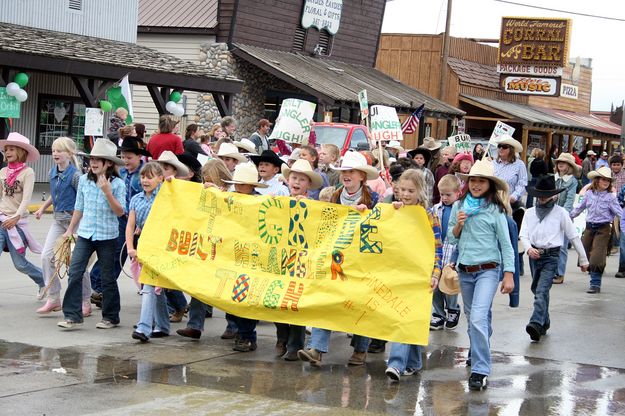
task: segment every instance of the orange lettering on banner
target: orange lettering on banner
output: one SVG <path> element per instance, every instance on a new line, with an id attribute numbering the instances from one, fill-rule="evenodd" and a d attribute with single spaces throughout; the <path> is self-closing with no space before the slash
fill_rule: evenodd
<path id="1" fill-rule="evenodd" d="M 298 302 L 304 290 L 304 284 L 291 281 L 288 286 L 287 291 L 282 301 L 281 306 L 281 310 L 287 310 L 289 302 L 291 303 L 291 311 L 298 311 Z M 297 292 L 295 288 L 297 284 Z"/>

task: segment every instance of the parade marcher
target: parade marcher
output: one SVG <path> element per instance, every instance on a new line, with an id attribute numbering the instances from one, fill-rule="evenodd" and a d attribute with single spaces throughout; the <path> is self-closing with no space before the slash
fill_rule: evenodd
<path id="1" fill-rule="evenodd" d="M 394 158 L 396 160 L 400 157 L 400 153 L 405 151 L 403 150 L 406 150 L 400 145 L 399 141 L 394 140 L 390 140 L 386 145 L 385 148 L 388 153 L 390 157 Z"/>
<path id="2" fill-rule="evenodd" d="M 236 166 L 240 163 L 244 163 L 248 160 L 243 154 L 239 152 L 237 146 L 232 143 L 227 143 L 223 142 L 219 147 L 219 149 L 216 155 L 219 158 L 225 163 L 231 173 L 234 173 Z"/>
<path id="3" fill-rule="evenodd" d="M 302 199 L 308 198 L 308 193 L 310 189 L 319 188 L 322 183 L 321 175 L 314 171 L 308 160 L 300 159 L 290 168 L 283 164 L 282 167 L 282 174 L 288 185 L 291 197 Z M 277 334 L 276 355 L 280 357 L 284 356 L 285 361 L 295 361 L 299 360 L 297 352 L 304 348 L 306 326 L 301 326 L 283 323 L 276 323 Z"/>
<path id="4" fill-rule="evenodd" d="M 529 195 L 536 198 L 536 205 L 526 212 L 521 226 L 520 237 L 528 255 L 532 277 L 531 289 L 534 296 L 534 305 L 532 315 L 526 329 L 532 341 L 539 341 L 541 336 L 545 335 L 550 326 L 549 305 L 549 294 L 553 280 L 557 272 L 558 263 L 561 248 L 567 240 L 571 242 L 580 257 L 578 263 L 582 272 L 586 272 L 589 264 L 583 246 L 567 210 L 555 203 L 559 194 L 565 192 L 565 188 L 557 189 L 554 177 L 550 175 L 537 177 L 536 186 L 528 186 L 527 190 Z"/>
<path id="5" fill-rule="evenodd" d="M 366 184 L 366 180 L 375 179 L 378 175 L 377 170 L 367 164 L 365 157 L 361 153 L 350 151 L 344 156 L 341 167 L 335 167 L 340 173 L 342 186 L 335 191 L 332 198 L 332 202 L 353 207 L 360 211 L 373 208 L 378 200 L 378 195 L 370 191 Z M 330 337 L 332 331 L 318 328 L 313 328 L 308 347 L 297 352 L 300 360 L 309 362 L 311 366 L 320 366 L 323 354 L 328 352 Z M 369 345 L 369 338 L 354 334 L 351 343 L 354 351 L 348 362 L 349 365 L 365 365 L 367 353 Z"/>
<path id="6" fill-rule="evenodd" d="M 119 326 L 120 298 L 115 271 L 115 254 L 119 230 L 119 218 L 125 214 L 126 187 L 123 180 L 118 177 L 116 165 L 120 166 L 125 163 L 116 156 L 117 146 L 108 139 L 97 139 L 90 154 L 84 156 L 89 158 L 89 172 L 80 177 L 73 215 L 67 230 L 63 235 L 64 239 L 71 238 L 76 228 L 78 236 L 69 269 L 68 287 L 63 300 L 63 311 L 65 320 L 58 323 L 59 327 L 70 329 L 82 325 L 83 319 L 81 304 L 82 292 L 82 279 L 91 255 L 96 251 L 100 263 L 102 291 L 102 321 L 95 326 L 100 329 L 109 329 Z"/>
<path id="7" fill-rule="evenodd" d="M 329 182 L 328 178 L 319 168 L 319 155 L 317 151 L 314 147 L 309 145 L 305 145 L 300 148 L 300 158 L 309 161 L 315 172 L 319 173 L 322 178 L 322 186 L 320 187 L 325 187 L 329 186 Z M 309 198 L 311 199 L 318 200 L 319 196 L 320 188 L 314 189 L 312 187 L 309 191 Z"/>
<path id="8" fill-rule="evenodd" d="M 260 155 L 263 151 L 270 150 L 270 147 L 268 139 L 268 135 L 271 128 L 272 124 L 269 120 L 265 119 L 261 119 L 258 123 L 258 127 L 257 131 L 252 134 L 249 138 L 254 144 L 256 153 Z"/>
<path id="9" fill-rule="evenodd" d="M 471 153 L 465 153 L 457 153 L 453 161 L 449 167 L 448 173 L 449 175 L 464 174 L 469 174 L 470 170 L 474 163 L 473 157 Z M 459 182 L 461 191 L 465 191 L 466 183 L 457 177 L 457 179 Z"/>
<path id="10" fill-rule="evenodd" d="M 25 256 L 26 248 L 37 254 L 42 253 L 42 248 L 30 233 L 27 220 L 28 210 L 34 188 L 35 178 L 34 170 L 26 164 L 38 161 L 39 151 L 29 143 L 29 139 L 19 133 L 11 132 L 5 140 L 0 140 L 0 147 L 8 165 L 0 170 L 0 186 L 1 190 L 0 207 L 0 254 L 4 248 L 9 253 L 16 270 L 29 276 L 38 286 L 37 297 L 40 301 L 44 297 L 45 285 L 42 270 L 31 263 Z"/>
<path id="11" fill-rule="evenodd" d="M 184 151 L 190 154 L 194 157 L 197 157 L 198 154 L 209 155 L 203 149 L 198 141 L 203 133 L 197 124 L 189 124 L 186 128 L 183 144 Z"/>
<path id="12" fill-rule="evenodd" d="M 581 168 L 577 165 L 573 156 L 568 153 L 561 153 L 559 157 L 555 161 L 556 168 L 555 177 L 556 188 L 565 190 L 558 195 L 556 201 L 557 205 L 565 209 L 568 214 L 572 211 L 575 199 L 578 182 L 578 178 L 581 172 Z M 554 284 L 560 284 L 564 282 L 564 278 L 566 271 L 566 265 L 568 257 L 568 238 L 565 232 L 559 256 L 557 271 L 553 281 Z"/>
<path id="13" fill-rule="evenodd" d="M 48 288 L 46 304 L 35 311 L 40 315 L 61 310 L 60 294 L 61 290 L 60 276 L 55 275 L 54 247 L 58 239 L 67 229 L 73 213 L 78 185 L 81 174 L 78 168 L 81 166 L 76 157 L 76 146 L 74 141 L 67 137 L 59 137 L 52 144 L 52 155 L 55 165 L 51 169 L 49 174 L 50 186 L 50 196 L 34 214 L 37 219 L 41 218 L 46 209 L 52 205 L 54 210 L 54 221 L 48 232 L 42 253 L 42 268 L 44 280 Z M 85 272 L 82 283 L 82 301 L 83 317 L 90 316 L 92 308 L 90 303 L 91 287 L 89 273 Z"/>
<path id="14" fill-rule="evenodd" d="M 339 162 L 340 156 L 340 150 L 336 145 L 332 144 L 328 144 L 324 143 L 320 147 L 318 151 L 319 155 L 319 166 L 321 173 L 323 173 L 327 176 L 330 186 L 336 186 L 340 183 L 339 173 L 331 168 Z"/>
<path id="15" fill-rule="evenodd" d="M 534 186 L 538 177 L 548 174 L 548 167 L 544 160 L 545 153 L 542 149 L 536 148 L 532 150 L 533 160 L 529 164 L 529 170 L 528 168 L 530 178 L 528 182 L 529 186 Z M 531 196 L 527 196 L 526 207 L 529 208 L 533 206 L 533 199 Z"/>
<path id="16" fill-rule="evenodd" d="M 150 162 L 143 166 L 140 172 L 142 191 L 133 197 L 129 206 L 127 227 L 125 233 L 128 255 L 133 261 L 137 261 L 137 245 L 140 239 L 140 235 L 164 178 L 162 169 L 157 162 Z M 151 337 L 158 338 L 169 336 L 170 326 L 165 291 L 148 284 L 143 284 L 141 290 L 141 310 L 140 317 L 135 330 L 131 335 L 132 338 L 147 343 Z"/>
<path id="17" fill-rule="evenodd" d="M 419 147 L 412 150 L 407 153 L 410 158 L 416 162 L 418 168 L 423 174 L 425 179 L 426 187 L 426 192 L 428 196 L 428 201 L 433 201 L 433 189 L 435 185 L 434 174 L 426 167 L 430 165 L 430 161 L 432 156 L 431 152 L 427 149 L 423 147 Z"/>
<path id="18" fill-rule="evenodd" d="M 393 202 L 393 206 L 397 209 L 407 205 L 419 205 L 426 209 L 429 221 L 434 235 L 435 245 L 435 253 L 434 264 L 431 276 L 430 289 L 434 290 L 437 288 L 442 266 L 441 263 L 443 253 L 441 241 L 441 227 L 437 217 L 428 207 L 427 195 L 425 191 L 425 182 L 423 176 L 417 170 L 409 169 L 404 172 L 399 181 L 399 191 L 400 201 Z M 393 381 L 399 381 L 401 376 L 406 376 L 413 375 L 422 368 L 421 352 L 422 346 L 392 342 L 387 367 L 385 374 Z"/>
<path id="19" fill-rule="evenodd" d="M 278 174 L 284 162 L 280 159 L 276 153 L 271 150 L 264 150 L 261 155 L 254 155 L 250 156 L 251 161 L 257 166 L 260 177 L 260 183 L 266 184 L 268 186 L 256 189 L 259 194 L 264 195 L 269 194 L 275 196 L 289 196 L 289 190 L 278 178 Z"/>
<path id="20" fill-rule="evenodd" d="M 442 163 L 441 156 L 442 156 L 440 150 L 442 143 L 439 141 L 432 137 L 425 137 L 421 146 L 419 147 L 429 150 L 431 155 L 429 162 L 426 166 L 429 170 L 435 171 L 438 166 Z"/>
<path id="21" fill-rule="evenodd" d="M 593 294 L 600 293 L 602 275 L 604 271 L 606 263 L 607 249 L 611 232 L 613 217 L 622 217 L 622 210 L 615 196 L 610 190 L 612 183 L 611 170 L 607 167 L 589 172 L 588 177 L 592 182 L 580 205 L 574 208 L 570 213 L 571 218 L 576 218 L 582 211 L 587 210 L 586 227 L 582 236 L 582 242 L 590 262 L 589 270 L 590 276 L 590 286 L 586 293 Z"/>
<path id="22" fill-rule="evenodd" d="M 459 179 L 451 175 L 445 175 L 439 182 L 438 186 L 440 194 L 441 201 L 433 207 L 433 212 L 437 217 L 440 223 L 442 232 L 441 237 L 443 244 L 441 267 L 451 262 L 453 252 L 457 245 L 449 243 L 447 236 L 448 226 L 453 205 L 459 198 L 461 194 L 461 189 Z M 456 328 L 458 324 L 460 316 L 460 308 L 457 295 L 448 295 L 441 292 L 439 288 L 434 288 L 432 300 L 433 306 L 432 316 L 430 322 L 430 330 L 436 330 L 447 329 L 452 330 Z"/>
<path id="23" fill-rule="evenodd" d="M 481 390 L 487 386 L 491 368 L 490 336 L 492 331 L 490 319 L 492 303 L 500 280 L 501 268 L 504 273 L 500 291 L 505 294 L 511 292 L 514 287 L 515 255 L 511 242 L 505 213 L 506 209 L 502 196 L 506 197 L 507 184 L 495 175 L 493 163 L 488 160 L 479 160 L 463 179 L 468 182 L 468 189 L 464 196 L 454 204 L 450 217 L 447 236 L 450 243 L 457 244 L 459 252 L 457 262 L 464 309 L 467 319 L 470 342 L 471 372 L 468 384 L 471 390 Z"/>
<path id="24" fill-rule="evenodd" d="M 449 173 L 449 169 L 456 155 L 456 150 L 454 146 L 447 146 L 440 151 L 440 161 L 438 167 L 432 167 L 435 178 L 433 193 L 433 204 L 440 202 L 440 197 L 437 186 L 438 182 L 444 176 Z"/>
<path id="25" fill-rule="evenodd" d="M 214 187 L 222 191 L 226 191 L 228 187 L 224 180 L 231 180 L 232 176 L 225 164 L 221 159 L 216 158 L 208 161 L 201 169 L 201 174 L 205 188 Z"/>
<path id="26" fill-rule="evenodd" d="M 159 119 L 158 133 L 153 135 L 150 139 L 147 145 L 147 150 L 151 155 L 153 159 L 157 160 L 163 151 L 169 150 L 175 154 L 180 154 L 184 152 L 184 149 L 181 137 L 177 135 L 179 121 L 170 115 L 162 115 Z"/>
<path id="27" fill-rule="evenodd" d="M 522 198 L 526 191 L 527 181 L 527 170 L 525 165 L 515 154 L 523 152 L 523 147 L 520 142 L 508 135 L 503 135 L 497 146 L 498 152 L 498 156 L 494 163 L 495 175 L 506 182 L 508 186 L 510 204 L 513 211 L 522 206 Z"/>
<path id="28" fill-rule="evenodd" d="M 596 153 L 592 150 L 588 150 L 584 159 L 582 163 L 582 185 L 587 185 L 590 181 L 588 174 L 595 169 Z"/>

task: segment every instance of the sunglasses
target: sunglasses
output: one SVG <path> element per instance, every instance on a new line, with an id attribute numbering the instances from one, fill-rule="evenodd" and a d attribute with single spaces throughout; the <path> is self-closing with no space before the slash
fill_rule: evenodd
<path id="1" fill-rule="evenodd" d="M 511 146 L 503 144 L 499 144 L 497 147 L 499 148 L 497 149 L 510 149 L 511 147 Z"/>

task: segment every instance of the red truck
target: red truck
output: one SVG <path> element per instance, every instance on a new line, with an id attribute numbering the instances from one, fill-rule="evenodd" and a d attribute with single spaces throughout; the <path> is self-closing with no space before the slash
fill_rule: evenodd
<path id="1" fill-rule="evenodd" d="M 332 123 L 320 122 L 314 124 L 313 130 L 316 136 L 316 145 L 327 144 L 335 144 L 340 150 L 341 156 L 345 154 L 348 150 L 370 150 L 370 145 L 368 139 L 369 135 L 367 127 L 362 125 L 343 123 Z"/>

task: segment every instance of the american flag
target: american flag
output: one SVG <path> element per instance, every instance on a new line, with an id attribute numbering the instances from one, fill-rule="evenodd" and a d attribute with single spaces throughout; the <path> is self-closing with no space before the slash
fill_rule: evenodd
<path id="1" fill-rule="evenodd" d="M 402 123 L 401 128 L 402 134 L 414 134 L 417 130 L 419 125 L 419 121 L 422 116 L 424 112 L 424 104 L 423 104 L 414 112 Z"/>

